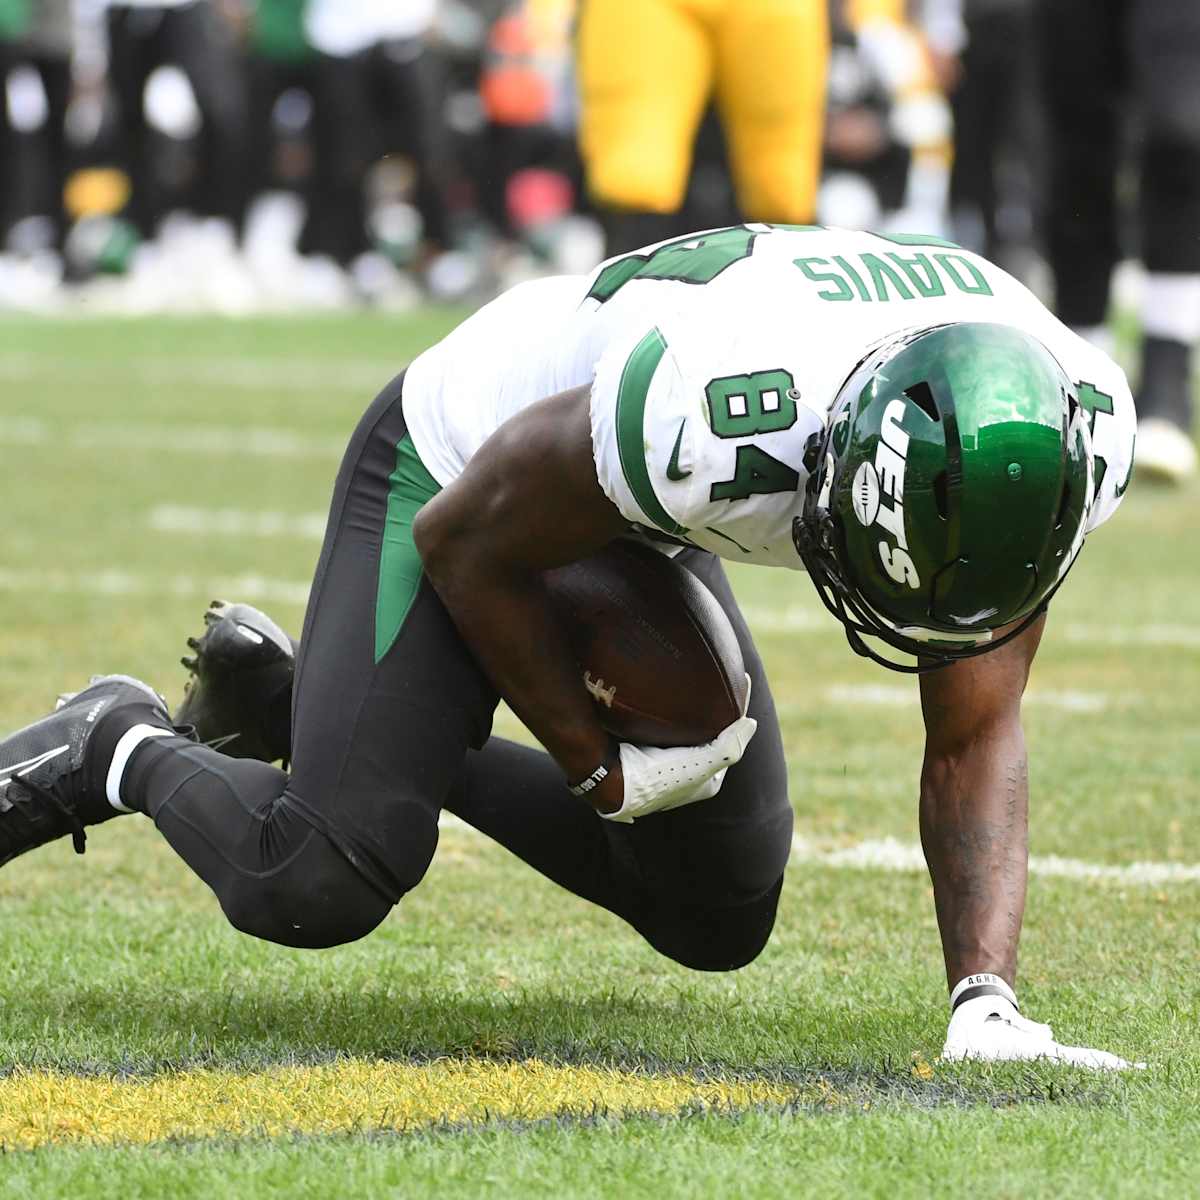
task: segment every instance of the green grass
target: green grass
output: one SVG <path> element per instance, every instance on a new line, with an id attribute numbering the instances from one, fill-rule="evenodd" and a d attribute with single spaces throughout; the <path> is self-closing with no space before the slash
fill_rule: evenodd
<path id="1" fill-rule="evenodd" d="M 211 897 L 139 818 L 97 829 L 82 861 L 62 842 L 0 869 L 0 1073 L 22 1068 L 141 1074 L 197 1065 L 245 1068 L 337 1058 L 524 1057 L 791 1079 L 805 1098 L 793 1110 L 638 1120 L 548 1121 L 530 1125 L 111 1149 L 59 1146 L 0 1156 L 0 1196 L 316 1195 L 921 1195 L 972 1190 L 999 1196 L 1188 1195 L 1200 1173 L 1200 888 L 1032 879 L 1020 986 L 1024 1007 L 1069 1039 L 1148 1060 L 1149 1071 L 1117 1078 L 1040 1066 L 939 1066 L 945 996 L 928 882 L 923 876 L 793 865 L 772 941 L 757 963 L 734 975 L 695 975 L 658 957 L 617 920 L 556 889 L 488 842 L 451 828 L 427 879 L 368 940 L 334 951 L 307 954 L 257 943 L 228 929 Z M 397 320 L 0 322 L 0 730 L 25 723 L 93 671 L 143 674 L 177 700 L 184 677 L 176 662 L 215 581 L 247 576 L 303 582 L 316 560 L 314 541 L 160 535 L 147 520 L 158 504 L 307 513 L 325 507 L 341 441 L 374 391 L 457 315 L 435 313 Z M 1194 534 L 1200 491 L 1134 487 L 1116 519 L 1092 539 L 1053 613 L 1032 687 L 1103 697 L 1101 712 L 1029 705 L 1034 852 L 1108 863 L 1199 861 L 1200 651 L 1196 644 L 1123 644 L 1108 632 L 1200 626 L 1200 561 Z M 743 569 L 734 582 L 748 610 L 820 618 L 816 632 L 764 632 L 760 639 L 782 715 L 799 831 L 830 847 L 882 836 L 914 841 L 921 730 L 917 708 L 829 698 L 832 687 L 912 686 L 854 658 L 798 574 Z M 188 452 L 200 430 L 287 430 L 308 448 L 299 458 Z M 89 593 L 88 579 L 117 568 L 148 592 Z M 16 434 L 32 421 L 61 433 L 54 445 Z M 303 612 L 287 601 L 266 606 L 295 631 Z M 130 432 L 150 429 L 157 439 L 149 450 Z"/>

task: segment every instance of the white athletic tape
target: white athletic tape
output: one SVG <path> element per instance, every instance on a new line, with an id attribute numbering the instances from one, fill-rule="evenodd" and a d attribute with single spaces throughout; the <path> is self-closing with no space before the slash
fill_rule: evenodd
<path id="1" fill-rule="evenodd" d="M 124 732 L 116 745 L 106 779 L 106 796 L 110 805 L 119 813 L 130 813 L 134 811 L 125 805 L 121 800 L 120 789 L 125 770 L 132 755 L 141 744 L 149 739 L 172 736 L 174 731 L 144 724 L 137 724 Z"/>

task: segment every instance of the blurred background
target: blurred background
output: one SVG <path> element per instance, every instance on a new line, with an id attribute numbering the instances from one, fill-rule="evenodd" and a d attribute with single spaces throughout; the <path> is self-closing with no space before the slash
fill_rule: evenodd
<path id="1" fill-rule="evenodd" d="M 1086 337 L 1122 353 L 1134 381 L 1142 420 L 1139 465 L 1169 480 L 1195 473 L 1190 351 L 1200 333 L 1200 5 L 1190 0 L 0 0 L 0 311 L 128 314 L 202 312 L 239 315 L 370 306 L 396 312 L 435 302 L 475 303 L 540 272 L 586 272 L 605 257 L 686 232 L 746 220 L 934 233 L 986 254 L 1024 281 Z"/>

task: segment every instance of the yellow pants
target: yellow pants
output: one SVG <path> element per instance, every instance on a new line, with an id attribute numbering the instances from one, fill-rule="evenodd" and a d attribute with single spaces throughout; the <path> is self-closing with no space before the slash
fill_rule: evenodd
<path id="1" fill-rule="evenodd" d="M 682 205 L 688 181 L 695 133 L 711 96 L 715 96 L 729 152 L 739 202 L 747 219 L 801 224 L 812 219 L 820 167 L 829 40 L 827 0 L 580 0 L 579 69 L 582 96 L 581 147 L 592 197 L 605 206 L 643 212 L 673 212 Z"/>

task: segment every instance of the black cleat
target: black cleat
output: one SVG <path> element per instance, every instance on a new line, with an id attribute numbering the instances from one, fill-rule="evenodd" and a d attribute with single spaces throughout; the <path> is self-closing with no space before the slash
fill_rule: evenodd
<path id="1" fill-rule="evenodd" d="M 0 741 L 0 867 L 23 853 L 70 833 L 77 853 L 83 853 L 86 840 L 85 826 L 97 824 L 119 815 L 106 796 L 105 780 L 88 760 L 97 728 L 120 708 L 128 715 L 130 727 L 140 722 L 168 728 L 170 724 L 165 702 L 147 685 L 128 676 L 96 676 L 85 690 L 61 698 L 56 712 Z"/>
<path id="2" fill-rule="evenodd" d="M 181 659 L 191 673 L 183 701 L 174 715 L 175 724 L 194 726 L 198 740 L 232 756 L 270 762 L 289 760 L 291 745 L 291 706 L 296 644 L 273 620 L 251 605 L 213 601 L 204 617 L 206 628 L 201 637 L 187 639 L 194 656 Z"/>

